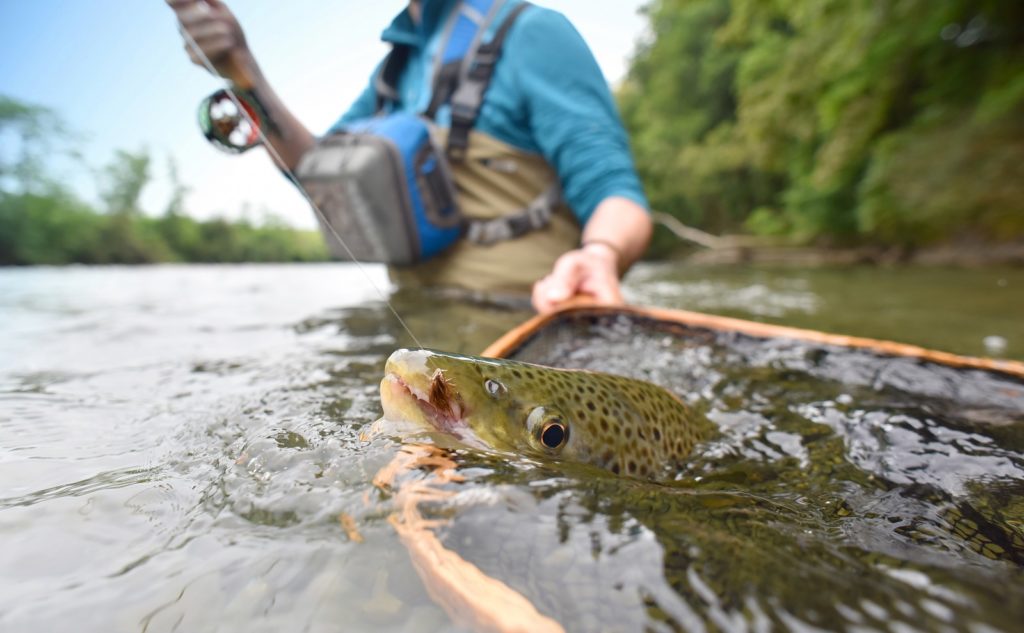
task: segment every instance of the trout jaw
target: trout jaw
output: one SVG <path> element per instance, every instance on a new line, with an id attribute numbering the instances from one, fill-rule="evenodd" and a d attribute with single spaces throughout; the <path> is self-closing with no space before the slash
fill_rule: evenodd
<path id="1" fill-rule="evenodd" d="M 438 370 L 429 381 L 429 391 L 416 386 L 396 373 L 388 373 L 381 382 L 381 400 L 384 411 L 384 417 L 393 420 L 407 420 L 425 422 L 439 431 L 449 433 L 458 437 L 463 436 L 467 428 L 462 402 L 445 381 L 442 373 Z"/>

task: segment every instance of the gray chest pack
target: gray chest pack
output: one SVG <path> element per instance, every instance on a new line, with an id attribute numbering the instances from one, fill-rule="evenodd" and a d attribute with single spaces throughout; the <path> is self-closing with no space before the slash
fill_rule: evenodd
<path id="1" fill-rule="evenodd" d="M 509 11 L 488 42 L 481 41 L 505 0 L 464 0 L 457 5 L 447 23 L 438 54 L 429 108 L 422 115 L 396 111 L 399 98 L 396 86 L 410 50 L 397 44 L 385 59 L 376 78 L 377 114 L 371 118 L 353 122 L 319 140 L 302 158 L 295 172 L 300 184 L 321 212 L 320 222 L 333 257 L 406 265 L 429 259 L 463 238 L 483 245 L 514 238 L 547 225 L 560 197 L 557 182 L 525 208 L 493 220 L 473 220 L 462 215 L 451 166 L 465 160 L 470 136 L 501 53 L 502 45 L 515 19 L 530 5 L 524 1 Z M 451 125 L 445 147 L 438 147 L 429 130 L 438 109 L 447 103 L 451 108 Z"/>

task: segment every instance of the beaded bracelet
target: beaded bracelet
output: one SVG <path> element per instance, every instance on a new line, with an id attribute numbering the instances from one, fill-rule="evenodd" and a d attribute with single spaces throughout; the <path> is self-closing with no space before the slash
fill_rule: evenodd
<path id="1" fill-rule="evenodd" d="M 597 238 L 595 239 L 589 239 L 582 241 L 580 247 L 581 249 L 593 244 L 598 244 L 606 246 L 612 250 L 616 255 L 618 259 L 622 258 L 623 254 L 620 248 L 609 240 Z"/>

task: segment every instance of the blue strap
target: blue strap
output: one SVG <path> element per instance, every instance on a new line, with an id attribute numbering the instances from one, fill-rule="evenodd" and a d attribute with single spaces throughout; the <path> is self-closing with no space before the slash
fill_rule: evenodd
<path id="1" fill-rule="evenodd" d="M 532 5 L 526 0 L 514 8 L 505 17 L 490 41 L 479 45 L 472 53 L 473 58 L 465 60 L 449 100 L 451 107 L 451 122 L 446 151 L 449 159 L 458 162 L 464 159 L 468 147 L 470 130 L 474 127 L 501 53 L 504 41 L 517 18 L 522 12 Z"/>
<path id="2" fill-rule="evenodd" d="M 487 17 L 498 0 L 462 0 L 453 10 L 445 29 L 442 52 L 436 59 L 432 87 L 436 93 L 439 86 L 444 94 L 435 97 L 426 113 L 429 119 L 435 116 L 437 107 L 446 102 L 457 79 L 458 67 L 479 40 L 481 29 L 488 25 Z M 386 112 L 388 104 L 395 104 L 399 100 L 397 88 L 398 79 L 406 64 L 409 46 L 395 44 L 374 79 L 376 95 L 376 113 Z"/>
<path id="3" fill-rule="evenodd" d="M 462 60 L 467 54 L 495 0 L 463 0 L 459 5 L 448 35 L 441 58 L 441 64 Z"/>

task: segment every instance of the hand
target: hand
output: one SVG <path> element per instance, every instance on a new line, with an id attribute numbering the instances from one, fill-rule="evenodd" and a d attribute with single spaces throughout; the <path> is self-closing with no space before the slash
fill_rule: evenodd
<path id="1" fill-rule="evenodd" d="M 169 6 L 173 9 L 180 24 L 180 29 L 188 33 L 221 76 L 230 80 L 241 87 L 250 88 L 253 62 L 244 34 L 237 20 L 225 4 L 218 0 L 166 0 Z M 202 61 L 186 40 L 185 47 L 193 63 L 205 67 Z"/>
<path id="2" fill-rule="evenodd" d="M 557 260 L 551 273 L 534 284 L 532 292 L 532 302 L 535 309 L 541 313 L 551 312 L 561 303 L 577 295 L 587 295 L 602 304 L 617 305 L 623 303 L 619 282 L 619 253 L 606 243 L 596 242 L 566 253 Z"/>

